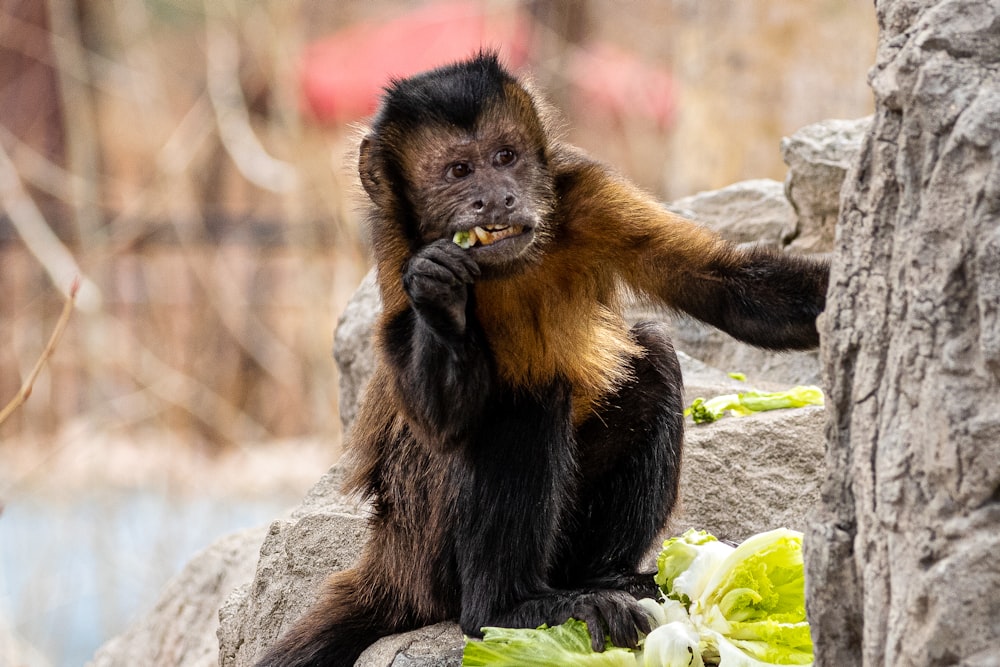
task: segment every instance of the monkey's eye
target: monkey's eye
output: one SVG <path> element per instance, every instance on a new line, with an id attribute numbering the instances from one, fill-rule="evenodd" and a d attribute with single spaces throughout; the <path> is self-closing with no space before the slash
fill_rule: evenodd
<path id="1" fill-rule="evenodd" d="M 516 161 L 517 155 L 511 148 L 502 148 L 494 155 L 493 162 L 495 166 L 502 167 L 511 165 Z"/>
<path id="2" fill-rule="evenodd" d="M 453 179 L 462 179 L 468 176 L 472 173 L 473 169 L 469 163 L 463 162 L 458 162 L 449 166 L 446 171 L 447 176 Z"/>

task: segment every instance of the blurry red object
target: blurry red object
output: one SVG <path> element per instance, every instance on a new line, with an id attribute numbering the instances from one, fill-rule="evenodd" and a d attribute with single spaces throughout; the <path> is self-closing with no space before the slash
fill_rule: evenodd
<path id="1" fill-rule="evenodd" d="M 433 3 L 386 22 L 357 24 L 307 46 L 301 65 L 301 84 L 305 111 L 321 123 L 334 123 L 358 119 L 373 113 L 382 90 L 391 78 L 400 78 L 465 58 L 484 48 L 498 49 L 507 65 L 516 68 L 524 63 L 528 40 L 527 25 L 516 11 L 509 10 L 504 13 L 486 12 L 481 3 L 469 2 Z"/>
<path id="2" fill-rule="evenodd" d="M 676 95 L 674 79 L 667 71 L 652 66 L 630 53 L 606 44 L 596 44 L 587 49 L 579 51 L 571 61 L 569 76 L 577 103 L 617 118 L 640 117 L 651 121 L 662 129 L 669 127 L 674 121 L 676 106 Z"/>
<path id="3" fill-rule="evenodd" d="M 320 123 L 338 124 L 366 117 L 374 112 L 383 88 L 393 78 L 401 78 L 465 58 L 483 49 L 498 49 L 505 64 L 515 70 L 526 63 L 530 39 L 530 19 L 510 5 L 499 11 L 487 11 L 482 3 L 464 1 L 433 3 L 384 22 L 356 24 L 307 46 L 301 61 L 301 86 L 305 113 Z M 668 71 L 653 66 L 629 52 L 599 43 L 573 50 L 565 73 L 576 101 L 588 113 L 602 113 L 615 118 L 644 118 L 665 129 L 674 119 L 676 96 L 674 81 Z"/>

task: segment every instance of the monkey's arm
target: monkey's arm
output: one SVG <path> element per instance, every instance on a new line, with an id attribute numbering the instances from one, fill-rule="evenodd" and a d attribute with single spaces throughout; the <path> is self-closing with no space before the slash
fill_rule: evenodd
<path id="1" fill-rule="evenodd" d="M 491 385 L 492 372 L 484 343 L 476 325 L 467 318 L 470 285 L 479 274 L 477 265 L 457 246 L 446 240 L 425 246 L 406 262 L 402 275 L 403 286 L 411 306 L 390 318 L 382 331 L 382 345 L 389 361 L 395 368 L 394 379 L 398 396 L 412 427 L 423 442 L 435 446 L 449 446 L 465 436 L 484 409 Z"/>
<path id="2" fill-rule="evenodd" d="M 809 258 L 787 255 L 770 248 L 758 246 L 749 248 L 726 247 L 718 249 L 710 261 L 679 278 L 681 285 L 658 285 L 658 293 L 667 297 L 665 301 L 747 343 L 769 349 L 806 349 L 816 347 L 820 341 L 815 319 L 824 310 L 829 268 L 827 263 Z"/>
<path id="3" fill-rule="evenodd" d="M 588 243 L 598 254 L 598 261 L 617 267 L 624 280 L 633 288 L 716 327 L 744 342 L 769 349 L 807 349 L 819 344 L 816 319 L 825 306 L 829 267 L 826 261 L 790 255 L 764 247 L 736 247 L 709 230 L 669 212 L 635 186 L 595 163 L 578 160 L 567 171 L 575 176 L 561 179 L 568 187 L 561 193 L 564 204 L 585 212 Z"/>

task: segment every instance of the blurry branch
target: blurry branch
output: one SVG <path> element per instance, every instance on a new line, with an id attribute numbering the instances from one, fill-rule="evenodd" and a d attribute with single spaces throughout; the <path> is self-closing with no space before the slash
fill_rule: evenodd
<path id="1" fill-rule="evenodd" d="M 24 190 L 15 167 L 5 150 L 0 145 L 0 204 L 6 212 L 11 222 L 28 249 L 38 260 L 58 288 L 62 289 L 82 273 L 72 255 L 52 231 L 34 202 Z M 94 311 L 100 307 L 101 297 L 99 289 L 89 278 L 82 277 L 78 302 L 83 311 Z M 69 292 L 63 292 L 64 296 L 69 296 Z"/>
<path id="2" fill-rule="evenodd" d="M 2 425 L 11 414 L 26 401 L 31 394 L 35 380 L 45 363 L 52 354 L 66 326 L 74 306 L 74 302 L 80 285 L 79 279 L 75 279 L 69 288 L 61 314 L 47 343 L 35 365 L 27 377 L 16 395 L 0 412 L 0 425 Z"/>
<path id="3" fill-rule="evenodd" d="M 197 153 L 202 150 L 214 132 L 214 125 L 211 121 L 211 109 L 205 94 L 198 97 L 159 150 L 155 158 L 157 176 L 164 175 L 174 176 L 185 173 L 189 168 Z M 130 198 L 109 224 L 113 234 L 109 244 L 111 252 L 119 252 L 148 231 L 146 217 L 159 200 L 171 196 L 161 188 L 145 188 L 136 196 Z"/>
<path id="4" fill-rule="evenodd" d="M 297 186 L 298 177 L 294 168 L 286 162 L 275 159 L 263 147 L 251 127 L 249 113 L 240 85 L 238 44 L 231 34 L 207 18 L 206 30 L 207 34 L 207 88 L 215 114 L 222 144 L 239 170 L 247 180 L 264 189 L 279 193 L 289 191 Z"/>
<path id="5" fill-rule="evenodd" d="M 208 96 L 202 95 L 195 101 L 158 150 L 155 158 L 157 170 L 157 194 L 184 250 L 183 257 L 224 326 L 236 342 L 265 372 L 284 385 L 294 386 L 299 380 L 295 370 L 301 366 L 297 356 L 270 331 L 248 304 L 237 280 L 231 277 L 221 256 L 215 267 L 225 269 L 213 275 L 198 258 L 201 247 L 193 232 L 198 225 L 204 226 L 204 216 L 193 187 L 192 166 L 196 157 L 218 128 L 223 145 L 226 126 L 218 115 L 214 124 L 212 114 L 219 114 L 219 108 L 211 98 L 211 83 Z M 271 159 L 258 144 L 249 126 L 249 116 L 240 93 L 236 68 L 235 42 L 228 33 L 220 33 L 232 52 L 227 55 L 230 64 L 215 73 L 217 77 L 233 76 L 244 128 L 260 156 L 285 170 L 292 180 L 285 178 L 288 188 L 296 186 L 295 173 L 287 164 Z M 152 38 L 142 39 L 144 32 L 149 30 L 148 9 L 142 2 L 129 3 L 128 25 L 122 25 L 123 31 L 138 36 L 133 42 L 132 50 L 151 48 Z M 142 106 L 154 97 L 166 99 L 167 95 L 156 67 L 156 58 L 148 54 L 131 54 L 149 63 L 144 90 L 136 90 L 136 103 Z M 124 213 L 114 221 L 114 228 L 123 228 Z M 163 109 L 146 109 L 147 117 L 163 113 Z M 146 89 L 153 90 L 153 95 L 145 96 Z M 125 20 L 126 15 L 118 13 L 119 20 Z M 218 85 L 227 89 L 228 83 Z"/>
<path id="6" fill-rule="evenodd" d="M 185 173 L 189 170 L 196 154 L 213 133 L 214 127 L 211 121 L 211 108 L 207 99 L 203 93 L 194 103 L 181 120 L 163 145 L 157 157 L 157 167 L 161 172 L 172 176 Z"/>
<path id="7" fill-rule="evenodd" d="M 66 201 L 67 194 L 79 186 L 73 183 L 80 178 L 63 168 L 37 151 L 19 138 L 6 127 L 0 124 L 0 146 L 5 145 L 13 147 L 11 153 L 19 165 L 19 174 L 23 181 L 56 198 Z"/>
<path id="8" fill-rule="evenodd" d="M 194 148 L 207 137 L 212 124 L 203 122 L 209 112 L 203 100 L 199 100 L 188 113 L 161 151 L 158 160 L 158 167 L 165 176 L 163 193 L 169 216 L 180 243 L 185 250 L 183 256 L 224 326 L 243 349 L 270 375 L 280 383 L 291 386 L 299 382 L 295 370 L 300 364 L 294 352 L 281 342 L 255 314 L 235 279 L 229 279 L 229 271 L 220 253 L 216 266 L 224 269 L 224 279 L 213 278 L 197 258 L 197 245 L 192 232 L 192 223 L 204 225 L 204 218 L 196 203 L 188 168 L 194 156 Z"/>
<path id="9" fill-rule="evenodd" d="M 61 76 L 68 76 L 82 83 L 95 83 L 105 92 L 116 94 L 121 93 L 119 83 L 140 78 L 138 73 L 113 60 L 92 51 L 84 49 L 78 45 L 74 47 L 61 35 L 50 32 L 8 13 L 2 13 L 2 19 L 7 25 L 8 30 L 0 32 L 0 44 L 4 48 L 33 59 L 58 71 Z M 87 59 L 62 61 L 53 55 L 53 50 L 79 48 Z M 86 66 L 89 62 L 102 75 L 92 82 Z M 8 41 L 2 39 L 4 32 L 19 35 L 19 39 Z M 41 46 L 47 43 L 52 47 L 52 51 Z M 25 45 L 39 45 L 33 49 Z"/>
<path id="10" fill-rule="evenodd" d="M 99 159 L 100 149 L 97 134 L 97 122 L 91 94 L 91 81 L 88 75 L 89 56 L 84 48 L 75 4 L 61 0 L 48 0 L 46 4 L 52 31 L 51 47 L 56 61 L 61 104 L 68 170 L 77 176 L 70 183 L 70 203 L 74 211 L 81 241 L 84 247 L 98 239 L 106 231 L 101 228 L 101 217 L 98 204 L 99 182 Z M 64 74 L 74 68 L 78 69 L 74 77 Z"/>
<path id="11" fill-rule="evenodd" d="M 142 389 L 131 397 L 118 397 L 113 402 L 124 403 L 148 393 L 186 411 L 216 433 L 231 439 L 234 427 L 238 438 L 263 441 L 270 438 L 270 433 L 265 427 L 200 381 L 180 371 L 162 360 L 137 339 L 129 327 L 115 318 L 105 318 L 104 323 L 113 326 L 114 330 L 107 333 L 106 339 L 118 341 L 116 345 L 109 346 L 110 360 L 131 376 Z M 126 349 L 139 351 L 139 360 L 136 364 L 130 359 L 116 359 Z M 235 444 L 240 444 L 240 439 L 234 439 Z"/>

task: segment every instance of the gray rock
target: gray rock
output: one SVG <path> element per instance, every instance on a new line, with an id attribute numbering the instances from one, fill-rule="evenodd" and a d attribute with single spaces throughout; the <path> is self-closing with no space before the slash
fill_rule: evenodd
<path id="1" fill-rule="evenodd" d="M 463 635 L 457 623 L 443 622 L 416 630 L 383 638 L 374 644 L 361 655 L 356 663 L 356 667 L 459 667 L 462 661 Z"/>
<path id="2" fill-rule="evenodd" d="M 271 523 L 261 547 L 255 573 L 230 595 L 219 612 L 217 663 L 223 667 L 252 666 L 263 653 L 315 600 L 327 575 L 352 566 L 360 554 L 367 536 L 366 510 L 355 500 L 342 494 L 342 469 L 334 468 L 320 479 L 300 506 L 291 513 L 290 519 Z"/>
<path id="3" fill-rule="evenodd" d="M 715 231 L 725 238 L 735 243 L 761 243 L 777 247 L 783 246 L 795 235 L 796 229 L 795 213 L 785 196 L 784 186 L 780 182 L 768 179 L 758 179 L 736 183 L 718 190 L 703 192 L 670 203 L 670 209 Z"/>
<path id="4" fill-rule="evenodd" d="M 802 252 L 829 252 L 833 246 L 835 226 L 840 206 L 840 192 L 848 170 L 860 151 L 862 138 L 873 120 L 869 117 L 855 120 L 826 120 L 803 128 L 781 141 L 782 158 L 789 167 L 784 184 L 785 193 L 797 216 L 797 232 L 789 248 Z"/>
<path id="5" fill-rule="evenodd" d="M 829 378 L 826 479 L 814 527 L 806 536 L 807 601 L 818 665 L 1000 665 L 1000 410 L 1000 211 L 1000 3 L 995 0 L 884 0 L 876 3 L 880 28 L 877 61 L 870 77 L 876 100 L 876 115 L 844 187 L 828 305 L 823 324 L 825 377 Z"/>
<path id="6" fill-rule="evenodd" d="M 686 427 L 680 490 L 680 505 L 669 522 L 674 534 L 693 527 L 707 530 L 717 536 L 739 542 L 756 533 L 779 527 L 805 531 L 815 511 L 823 478 L 823 462 L 825 413 L 823 407 L 807 407 L 798 409 L 772 411 L 743 417 L 725 417 L 711 424 L 696 425 L 688 421 Z"/>
<path id="7" fill-rule="evenodd" d="M 348 303 L 338 322 L 334 338 L 334 355 L 340 375 L 340 394 L 339 407 L 343 433 L 347 433 L 354 420 L 362 391 L 374 369 L 374 356 L 371 333 L 378 313 L 382 308 L 374 270 L 370 270 L 366 275 Z"/>
<path id="8" fill-rule="evenodd" d="M 219 609 L 233 588 L 252 578 L 257 561 L 258 546 L 266 533 L 262 527 L 240 532 L 221 539 L 193 558 L 177 576 L 167 584 L 154 608 L 123 634 L 109 641 L 99 649 L 89 667 L 213 667 L 218 664 L 219 653 L 216 632 Z"/>

